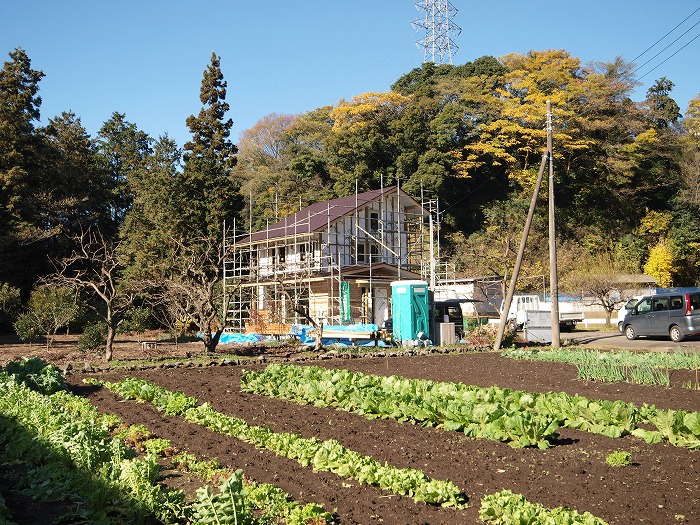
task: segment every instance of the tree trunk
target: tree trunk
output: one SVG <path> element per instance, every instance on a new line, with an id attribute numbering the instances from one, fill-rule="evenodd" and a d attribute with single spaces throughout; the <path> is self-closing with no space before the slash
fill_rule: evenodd
<path id="1" fill-rule="evenodd" d="M 215 332 L 213 336 L 209 333 L 204 333 L 203 337 L 203 341 L 205 346 L 205 353 L 213 353 L 217 346 L 220 339 L 220 335 L 221 335 L 223 331 L 222 327 Z"/>
<path id="2" fill-rule="evenodd" d="M 322 350 L 323 346 L 322 338 L 323 334 L 323 324 L 321 321 L 316 327 L 316 334 L 314 347 L 314 351 L 319 352 Z"/>
<path id="3" fill-rule="evenodd" d="M 115 337 L 115 329 L 111 323 L 107 323 L 107 328 L 106 345 L 104 358 L 105 362 L 111 362 L 113 355 L 113 345 Z"/>

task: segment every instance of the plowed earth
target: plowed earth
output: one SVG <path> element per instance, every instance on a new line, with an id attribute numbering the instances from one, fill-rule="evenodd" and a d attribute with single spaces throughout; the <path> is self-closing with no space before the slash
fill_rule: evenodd
<path id="1" fill-rule="evenodd" d="M 550 450 L 512 448 L 507 444 L 466 437 L 462 434 L 387 420 L 373 420 L 336 410 L 297 405 L 291 402 L 241 393 L 239 389 L 241 366 L 210 366 L 206 367 L 103 372 L 90 375 L 113 381 L 131 374 L 210 403 L 217 410 L 251 423 L 322 440 L 334 438 L 347 447 L 397 467 L 420 469 L 433 479 L 451 479 L 468 495 L 472 507 L 462 510 L 431 506 L 327 473 L 319 473 L 230 437 L 223 436 L 177 418 L 165 416 L 146 404 L 120 400 L 106 389 L 84 386 L 82 372 L 68 377 L 75 392 L 86 397 L 104 412 L 118 414 L 126 423 L 147 425 L 156 435 L 172 440 L 175 446 L 204 457 L 216 457 L 223 466 L 242 469 L 249 478 L 276 485 L 300 502 L 316 501 L 337 514 L 337 520 L 344 524 L 477 524 L 481 497 L 507 488 L 547 507 L 563 506 L 593 513 L 612 525 L 700 523 L 700 451 L 690 451 L 662 443 L 651 446 L 632 436 L 616 439 L 563 428 Z M 671 388 L 577 381 L 573 365 L 509 360 L 492 353 L 316 360 L 312 364 L 371 373 L 536 391 L 563 391 L 596 399 L 624 400 L 639 405 L 646 402 L 661 408 L 700 410 L 700 392 L 680 387 L 683 382 L 691 379 L 690 372 L 674 372 Z M 616 450 L 630 451 L 633 464 L 627 467 L 609 467 L 605 457 Z M 244 367 L 255 369 L 266 365 L 251 362 Z"/>

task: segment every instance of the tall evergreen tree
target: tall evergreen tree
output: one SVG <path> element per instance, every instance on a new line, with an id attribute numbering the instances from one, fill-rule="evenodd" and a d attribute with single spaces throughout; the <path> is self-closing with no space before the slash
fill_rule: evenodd
<path id="1" fill-rule="evenodd" d="M 218 305 L 220 298 L 218 287 L 222 277 L 222 253 L 224 221 L 232 221 L 241 208 L 242 200 L 232 176 L 232 169 L 236 162 L 237 149 L 228 138 L 233 121 L 224 117 L 229 108 L 226 102 L 226 84 L 220 69 L 220 59 L 212 53 L 211 63 L 204 73 L 200 94 L 203 107 L 197 116 L 187 117 L 187 123 L 193 138 L 185 144 L 184 169 L 179 169 L 179 152 L 167 138 L 156 144 L 155 155 L 150 157 L 141 169 L 135 171 L 130 180 L 130 187 L 134 194 L 134 205 L 127 215 L 123 229 L 124 247 L 132 262 L 126 272 L 129 277 L 147 279 L 148 285 L 160 291 L 152 297 L 160 297 L 169 304 L 175 299 L 202 333 L 206 350 L 215 349 L 224 326 L 223 311 Z"/>
<path id="2" fill-rule="evenodd" d="M 10 58 L 0 71 L 0 281 L 5 281 L 19 286 L 26 290 L 32 287 L 32 275 L 23 261 L 36 259 L 32 255 L 42 256 L 34 242 L 52 234 L 45 230 L 40 220 L 41 169 L 42 147 L 34 126 L 40 117 L 41 98 L 38 94 L 40 81 L 44 76 L 43 72 L 31 68 L 31 61 L 24 50 L 18 48 L 9 54 Z"/>
<path id="3" fill-rule="evenodd" d="M 190 158 L 198 158 L 207 157 L 213 160 L 228 173 L 236 164 L 237 147 L 229 139 L 230 131 L 233 124 L 233 120 L 224 118 L 231 107 L 226 101 L 227 83 L 224 79 L 220 64 L 220 57 L 212 52 L 210 64 L 204 72 L 200 93 L 200 100 L 203 105 L 197 117 L 191 115 L 186 119 L 186 123 L 192 134 L 192 140 L 184 144 L 185 154 L 185 161 L 189 162 Z"/>
<path id="4" fill-rule="evenodd" d="M 92 226 L 102 226 L 106 221 L 110 199 L 104 174 L 96 163 L 94 143 L 79 119 L 73 112 L 64 112 L 60 116 L 50 119 L 48 125 L 41 129 L 47 147 L 44 188 L 46 192 L 44 221 L 49 225 L 58 229 L 67 237 L 71 237 Z"/>
<path id="5" fill-rule="evenodd" d="M 129 192 L 133 197 L 133 204 L 126 213 L 124 221 L 121 226 L 122 250 L 128 257 L 130 261 L 125 275 L 135 279 L 156 278 L 161 275 L 169 264 L 167 240 L 178 237 L 178 231 L 183 228 L 179 216 L 184 203 L 179 200 L 177 182 L 181 168 L 181 151 L 175 142 L 166 135 L 159 138 L 154 145 L 152 153 L 145 158 L 141 166 L 129 174 L 128 181 Z"/>
<path id="6" fill-rule="evenodd" d="M 204 104 L 196 118 L 193 114 L 187 118 L 186 123 L 192 134 L 192 140 L 185 143 L 184 152 L 185 167 L 177 188 L 188 202 L 187 206 L 182 208 L 182 219 L 187 229 L 185 233 L 190 237 L 196 236 L 220 238 L 224 220 L 232 220 L 242 208 L 242 200 L 238 191 L 241 184 L 232 178 L 232 172 L 237 160 L 237 148 L 229 139 L 230 131 L 233 124 L 233 120 L 225 117 L 230 105 L 225 102 L 227 84 L 223 77 L 220 65 L 220 58 L 212 52 L 211 61 L 204 73 L 200 91 L 200 101 Z"/>
<path id="7" fill-rule="evenodd" d="M 114 112 L 110 118 L 100 129 L 97 136 L 97 152 L 101 167 L 105 173 L 108 186 L 110 206 L 110 227 L 102 228 L 105 233 L 115 233 L 124 218 L 125 214 L 132 205 L 132 196 L 128 187 L 128 178 L 142 166 L 147 156 L 151 154 L 153 139 L 144 132 L 139 130 L 136 125 L 127 121 L 125 114 Z"/>

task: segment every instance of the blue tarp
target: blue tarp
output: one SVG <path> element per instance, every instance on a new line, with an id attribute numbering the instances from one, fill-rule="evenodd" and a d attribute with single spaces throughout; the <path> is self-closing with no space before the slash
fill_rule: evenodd
<path id="1" fill-rule="evenodd" d="M 324 337 L 323 342 L 324 346 L 339 346 L 346 347 L 353 346 L 362 346 L 366 347 L 375 346 L 375 341 L 369 339 L 344 338 L 341 334 L 345 332 L 349 334 L 358 333 L 370 333 L 378 331 L 378 325 L 357 323 L 349 325 L 323 325 L 324 333 L 334 333 L 333 337 Z M 219 342 L 222 344 L 232 344 L 255 343 L 265 340 L 267 338 L 257 333 L 222 333 Z M 310 346 L 315 343 L 315 338 L 307 333 L 313 330 L 312 326 L 296 324 L 291 327 L 290 334 L 298 338 L 301 343 Z M 383 347 L 390 347 L 384 341 L 380 340 L 376 342 L 376 346 Z M 200 339 L 202 334 L 197 334 Z"/>
<path id="2" fill-rule="evenodd" d="M 234 344 L 251 343 L 255 343 L 260 342 L 263 338 L 260 334 L 250 333 L 245 334 L 241 333 L 222 333 L 219 342 L 222 344 Z"/>
<path id="3" fill-rule="evenodd" d="M 369 324 L 355 323 L 357 324 L 343 325 L 324 325 L 323 328 L 324 332 L 328 331 L 329 332 L 375 332 L 379 329 L 377 324 Z"/>

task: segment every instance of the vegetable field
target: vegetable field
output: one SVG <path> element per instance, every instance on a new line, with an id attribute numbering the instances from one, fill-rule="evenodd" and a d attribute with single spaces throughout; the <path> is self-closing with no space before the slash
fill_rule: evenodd
<path id="1" fill-rule="evenodd" d="M 241 391 L 241 377 L 267 370 L 264 364 L 96 373 L 88 377 L 115 383 L 131 375 L 169 391 L 180 391 L 193 400 L 164 402 L 180 415 L 169 415 L 152 404 L 126 399 L 105 387 L 85 386 L 80 375 L 69 376 L 74 387 L 104 412 L 114 413 L 130 424 L 144 423 L 158 436 L 171 440 L 175 446 L 205 457 L 216 457 L 225 466 L 242 469 L 247 477 L 279 487 L 299 502 L 317 502 L 336 515 L 336 521 L 346 524 L 447 524 L 482 523 L 479 513 L 483 501 L 503 502 L 506 489 L 525 498 L 529 504 L 517 503 L 518 509 L 540 506 L 545 509 L 563 507 L 590 514 L 610 524 L 649 523 L 700 523 L 700 450 L 693 450 L 696 410 L 700 409 L 700 392 L 682 387 L 685 371 L 676 371 L 669 387 L 577 381 L 575 365 L 514 360 L 490 353 L 478 354 L 346 359 L 312 361 L 328 369 L 351 370 L 375 376 L 390 376 L 478 386 L 487 389 L 493 386 L 530 393 L 561 392 L 591 401 L 608 400 L 639 409 L 633 424 L 618 437 L 608 437 L 619 433 L 552 425 L 531 446 L 519 447 L 517 440 L 467 436 L 464 426 L 399 417 L 390 418 L 316 404 L 300 399 L 292 400 Z M 228 429 L 240 420 L 253 429 L 262 428 L 281 436 L 297 435 L 305 440 L 338 443 L 343 449 L 396 469 L 422 473 L 429 482 L 448 481 L 467 497 L 467 506 L 428 504 L 398 490 L 372 484 L 291 458 L 242 438 L 239 429 L 223 432 L 216 425 Z M 207 403 L 205 420 L 212 421 L 211 413 L 224 415 L 229 423 L 202 424 L 195 422 L 200 404 Z M 667 437 L 642 439 L 652 433 L 663 434 L 662 427 Z M 669 438 L 676 431 L 685 436 L 681 439 Z M 627 461 L 615 462 L 608 458 L 624 457 Z"/>
<path id="2" fill-rule="evenodd" d="M 700 391 L 684 388 L 693 372 L 681 369 L 671 372 L 670 387 L 578 380 L 574 364 L 509 359 L 494 353 L 319 360 L 274 365 L 252 362 L 239 366 L 180 367 L 68 375 L 70 390 L 92 403 L 102 414 L 114 414 L 126 425 L 145 425 L 154 435 L 203 460 L 214 457 L 223 468 L 242 471 L 246 479 L 280 488 L 299 504 L 318 504 L 333 514 L 334 524 L 538 524 L 653 524 L 700 523 Z M 51 507 L 38 507 L 31 521 L 17 523 L 51 523 Z M 187 475 L 165 475 L 170 486 L 185 488 Z M 547 515 L 549 521 L 533 521 L 535 516 Z"/>

